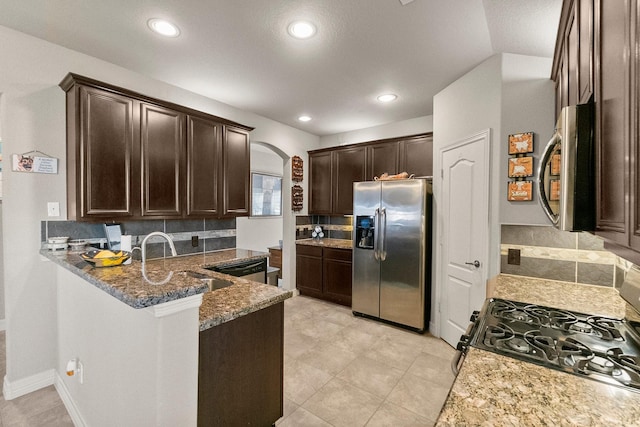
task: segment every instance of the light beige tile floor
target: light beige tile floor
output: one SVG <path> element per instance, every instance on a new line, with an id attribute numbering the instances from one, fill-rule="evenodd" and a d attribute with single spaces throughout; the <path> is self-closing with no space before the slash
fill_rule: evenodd
<path id="1" fill-rule="evenodd" d="M 353 316 L 349 308 L 306 297 L 298 296 L 285 301 L 285 416 L 277 422 L 278 427 L 346 426 L 350 427 L 365 426 L 430 426 L 434 424 L 454 379 L 449 366 L 455 350 L 443 341 L 427 334 L 421 335 L 374 321 Z M 65 427 L 74 425 L 54 387 L 49 387 L 9 401 L 0 396 L 0 427 Z M 5 333 L 0 331 L 0 379 L 5 376 Z"/>
<path id="2" fill-rule="evenodd" d="M 300 296 L 285 301 L 285 372 L 284 377 L 285 399 L 284 417 L 277 422 L 278 427 L 335 426 L 369 426 L 433 426 L 454 379 L 450 369 L 450 363 L 455 350 L 443 341 L 428 334 L 421 335 L 375 321 L 353 316 L 349 308 L 306 297 Z"/>

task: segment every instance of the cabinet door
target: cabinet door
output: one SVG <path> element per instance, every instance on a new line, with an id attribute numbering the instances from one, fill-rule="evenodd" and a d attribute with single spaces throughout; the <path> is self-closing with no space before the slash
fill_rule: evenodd
<path id="1" fill-rule="evenodd" d="M 324 248 L 323 253 L 323 288 L 324 298 L 340 304 L 351 306 L 352 294 L 352 251 L 346 249 Z"/>
<path id="2" fill-rule="evenodd" d="M 222 147 L 223 164 L 222 197 L 223 204 L 222 209 L 222 216 L 249 216 L 250 176 L 250 144 L 248 132 L 234 127 L 226 126 Z"/>
<path id="3" fill-rule="evenodd" d="M 577 19 L 576 13 L 578 0 L 576 1 L 570 13 L 565 34 L 565 44 L 567 51 L 566 60 L 568 79 L 568 101 L 569 105 L 577 105 L 579 100 L 578 77 L 579 47 L 579 41 L 578 32 L 580 25 Z"/>
<path id="4" fill-rule="evenodd" d="M 402 141 L 400 147 L 401 153 L 400 172 L 405 171 L 411 175 L 412 173 L 417 177 L 433 176 L 433 136 L 423 136 L 425 137 L 414 138 Z"/>
<path id="5" fill-rule="evenodd" d="M 218 216 L 218 199 L 221 164 L 221 136 L 222 126 L 218 123 L 200 118 L 188 116 L 187 121 L 187 216 Z"/>
<path id="6" fill-rule="evenodd" d="M 333 208 L 332 212 L 335 214 L 343 214 L 348 215 L 353 213 L 353 183 L 366 180 L 365 176 L 366 156 L 366 147 L 352 147 L 354 148 L 343 149 L 335 151 L 333 160 L 334 164 L 333 169 L 334 173 L 333 198 Z"/>
<path id="7" fill-rule="evenodd" d="M 596 94 L 596 121 L 597 203 L 597 232 L 603 237 L 628 247 L 628 206 L 627 202 L 629 169 L 626 160 L 629 154 L 627 123 L 629 106 L 627 97 L 628 89 L 627 77 L 629 72 L 629 61 L 625 53 L 628 49 L 629 27 L 627 20 L 630 14 L 628 1 L 609 1 L 599 0 L 600 29 L 596 53 L 600 64 L 598 78 L 599 90 Z"/>
<path id="8" fill-rule="evenodd" d="M 132 157 L 134 140 L 133 101 L 129 98 L 93 88 L 81 86 L 79 90 L 80 96 L 79 119 L 80 125 L 80 137 L 78 142 L 72 140 L 69 144 L 69 194 L 77 199 L 69 205 L 69 213 L 79 219 L 95 217 L 106 217 L 113 218 L 133 216 L 132 179 Z"/>
<path id="9" fill-rule="evenodd" d="M 578 103 L 587 103 L 593 94 L 593 63 L 594 41 L 594 0 L 580 0 L 576 1 L 577 7 L 577 14 L 579 21 L 578 25 L 579 30 L 578 39 L 579 37 L 578 70 Z"/>
<path id="10" fill-rule="evenodd" d="M 309 174 L 310 178 L 309 191 L 309 206 L 308 210 L 310 214 L 330 214 L 332 210 L 332 152 L 324 152 L 320 153 L 313 153 L 309 154 Z"/>
<path id="11" fill-rule="evenodd" d="M 322 299 L 323 279 L 322 248 L 302 245 L 296 245 L 296 286 L 302 294 L 311 296 Z"/>
<path id="12" fill-rule="evenodd" d="M 183 193 L 182 187 L 184 179 L 180 174 L 183 169 L 184 143 L 184 114 L 167 108 L 141 102 L 140 113 L 141 140 L 142 216 L 180 217 Z"/>
<path id="13" fill-rule="evenodd" d="M 389 142 L 371 145 L 367 147 L 367 161 L 366 180 L 373 180 L 373 177 L 378 176 L 378 177 L 386 172 L 390 175 L 394 175 L 400 173 L 399 166 L 399 155 L 400 153 L 399 142 L 395 141 L 393 142 Z"/>

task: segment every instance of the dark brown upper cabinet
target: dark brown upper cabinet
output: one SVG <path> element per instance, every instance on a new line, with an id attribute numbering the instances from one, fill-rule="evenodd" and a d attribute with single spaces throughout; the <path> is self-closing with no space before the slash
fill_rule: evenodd
<path id="1" fill-rule="evenodd" d="M 575 102 L 580 103 L 593 99 L 595 106 L 596 218 L 596 234 L 604 238 L 606 248 L 636 264 L 640 263 L 640 40 L 640 0 L 609 1 L 601 0 L 564 0 L 556 48 L 552 78 L 556 81 L 556 106 L 561 107 Z M 572 61 L 578 65 L 566 66 Z"/>
<path id="2" fill-rule="evenodd" d="M 67 179 L 73 191 L 69 191 L 68 210 L 70 215 L 77 213 L 77 219 L 83 219 L 93 216 L 106 216 L 115 218 L 130 217 L 134 212 L 134 201 L 131 193 L 133 153 L 136 142 L 134 118 L 134 101 L 127 97 L 89 87 L 79 87 L 74 90 L 74 95 L 67 98 L 67 111 L 77 112 L 76 120 L 70 120 L 67 124 L 67 135 L 74 143 L 67 146 Z"/>
<path id="3" fill-rule="evenodd" d="M 333 152 L 333 157 L 332 162 L 334 163 L 333 170 L 334 175 L 333 182 L 333 204 L 332 213 L 337 214 L 349 215 L 353 213 L 353 183 L 366 180 L 365 174 L 366 160 L 366 147 L 352 147 L 350 148 L 337 150 Z"/>
<path id="4" fill-rule="evenodd" d="M 325 151 L 316 153 L 309 152 L 309 174 L 310 178 L 309 191 L 309 213 L 318 214 L 332 214 L 332 198 L 333 190 L 332 171 L 332 151 Z"/>
<path id="5" fill-rule="evenodd" d="M 250 145 L 248 132 L 240 128 L 225 126 L 225 136 L 222 143 L 223 163 L 223 196 L 223 216 L 245 216 L 249 215 L 250 172 Z"/>
<path id="6" fill-rule="evenodd" d="M 253 129 L 234 122 L 70 73 L 60 84 L 67 94 L 67 177 L 68 217 L 73 220 L 98 222 L 128 219 L 205 218 L 249 215 L 250 167 L 249 132 Z"/>
<path id="7" fill-rule="evenodd" d="M 400 159 L 401 159 L 399 172 L 406 172 L 417 177 L 433 177 L 433 139 L 432 135 L 426 135 L 407 139 L 400 142 L 400 148 L 401 152 Z"/>
<path id="8" fill-rule="evenodd" d="M 556 46 L 552 76 L 556 83 L 556 117 L 560 114 L 561 107 L 585 103 L 591 99 L 594 93 L 594 0 L 570 0 L 564 2 L 562 16 Z"/>
<path id="9" fill-rule="evenodd" d="M 221 139 L 222 125 L 213 121 L 195 117 L 187 116 L 187 179 L 189 191 L 187 195 L 187 215 L 195 217 L 202 216 L 217 216 L 219 212 L 219 202 L 218 198 L 221 174 L 220 168 L 212 167 L 212 164 L 220 164 L 222 156 Z"/>
<path id="10" fill-rule="evenodd" d="M 177 111 L 151 104 L 141 103 L 140 107 L 141 127 L 141 141 L 142 203 L 142 216 L 167 217 L 182 217 L 182 203 L 184 186 L 184 125 L 185 115 Z"/>
<path id="11" fill-rule="evenodd" d="M 432 133 L 421 135 L 368 142 L 318 150 L 309 151 L 310 176 L 309 193 L 309 213 L 324 215 L 349 215 L 353 213 L 353 182 L 370 181 L 384 173 L 391 175 L 406 172 L 417 177 L 431 177 L 433 169 L 433 142 Z"/>
<path id="12" fill-rule="evenodd" d="M 400 145 L 399 141 L 392 141 L 390 142 L 385 142 L 372 144 L 367 147 L 367 163 L 366 180 L 373 180 L 374 178 L 386 173 L 393 175 L 400 173 L 399 163 L 400 155 Z"/>

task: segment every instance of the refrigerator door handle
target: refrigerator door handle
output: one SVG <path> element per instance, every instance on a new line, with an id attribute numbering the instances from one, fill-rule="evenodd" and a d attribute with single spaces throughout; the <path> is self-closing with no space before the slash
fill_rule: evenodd
<path id="1" fill-rule="evenodd" d="M 386 208 L 382 208 L 380 211 L 380 215 L 382 224 L 381 225 L 379 234 L 381 235 L 381 247 L 379 256 L 381 261 L 385 261 L 387 253 L 386 250 L 386 227 L 387 223 L 386 218 Z"/>
<path id="2" fill-rule="evenodd" d="M 374 249 L 373 247 L 374 257 L 376 261 L 380 261 L 379 252 L 379 246 L 378 241 L 380 237 L 380 220 L 379 222 L 380 216 L 380 212 L 379 208 L 376 208 L 374 218 L 375 235 L 374 242 Z"/>

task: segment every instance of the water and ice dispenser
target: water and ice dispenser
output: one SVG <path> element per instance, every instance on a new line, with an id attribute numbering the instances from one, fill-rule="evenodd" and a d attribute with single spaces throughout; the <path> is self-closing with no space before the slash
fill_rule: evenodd
<path id="1" fill-rule="evenodd" d="M 356 247 L 364 249 L 373 249 L 374 247 L 375 230 L 374 217 L 372 216 L 356 216 Z"/>

